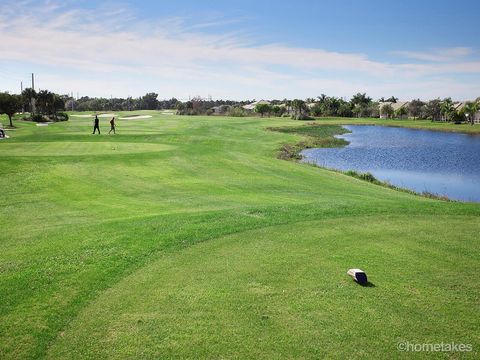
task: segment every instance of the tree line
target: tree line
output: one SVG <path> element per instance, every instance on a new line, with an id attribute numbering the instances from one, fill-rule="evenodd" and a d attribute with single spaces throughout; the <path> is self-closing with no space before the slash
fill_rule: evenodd
<path id="1" fill-rule="evenodd" d="M 68 95 L 60 95 L 46 90 L 36 91 L 28 87 L 19 95 L 4 93 L 0 93 L 0 113 L 8 115 L 11 127 L 13 114 L 21 111 L 30 114 L 30 119 L 34 121 L 58 121 L 67 120 L 68 116 L 64 111 L 122 111 L 176 109 L 179 115 L 210 115 L 245 116 L 252 114 L 243 107 L 253 101 L 211 100 L 198 97 L 183 102 L 175 98 L 159 100 L 157 93 L 152 92 L 140 97 L 114 98 L 90 97 L 86 96 L 76 99 Z M 274 100 L 257 104 L 253 111 L 261 116 L 287 116 L 297 119 L 308 119 L 312 117 L 373 117 L 427 119 L 433 121 L 474 122 L 474 116 L 480 109 L 480 98 L 466 103 L 459 109 L 457 104 L 450 98 L 423 101 L 419 99 L 414 99 L 404 106 L 394 108 L 393 104 L 397 103 L 398 99 L 393 96 L 375 101 L 365 93 L 357 93 L 349 99 L 322 94 L 315 98 Z"/>
<path id="2" fill-rule="evenodd" d="M 377 118 L 381 116 L 387 118 L 409 118 L 435 121 L 462 122 L 466 121 L 473 124 L 475 115 L 480 109 L 480 97 L 473 101 L 467 101 L 461 107 L 450 98 L 423 101 L 419 99 L 414 99 L 395 109 L 393 105 L 399 100 L 393 96 L 387 99 L 383 98 L 375 101 L 364 93 L 358 93 L 348 100 L 323 94 L 315 98 L 289 100 L 285 99 L 281 101 L 276 100 L 269 103 L 260 103 L 256 105 L 255 111 L 262 116 L 280 116 L 288 114 L 297 119 L 303 119 L 309 116 L 322 117 L 368 117 Z"/>
<path id="3" fill-rule="evenodd" d="M 13 116 L 18 112 L 27 113 L 31 116 L 27 119 L 39 122 L 48 121 L 64 121 L 68 120 L 68 116 L 65 112 L 65 96 L 61 96 L 47 90 L 42 90 L 38 92 L 31 88 L 26 88 L 20 95 L 16 94 L 11 94 L 4 92 L 0 93 L 0 114 L 6 114 L 9 119 L 10 127 L 13 127 L 12 120 Z"/>

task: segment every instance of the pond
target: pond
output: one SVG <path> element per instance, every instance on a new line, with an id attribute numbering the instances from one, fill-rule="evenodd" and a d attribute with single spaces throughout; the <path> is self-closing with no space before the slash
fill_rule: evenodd
<path id="1" fill-rule="evenodd" d="M 413 190 L 417 192 L 428 192 L 447 196 L 452 199 L 468 201 L 480 202 L 480 136 L 474 135 L 392 127 L 361 125 L 350 125 L 344 127 L 352 133 L 337 136 L 348 141 L 349 145 L 342 148 L 305 149 L 302 153 L 303 161 L 317 164 L 323 167 L 341 170 L 353 170 L 372 173 L 377 179 L 389 182 L 393 185 Z"/>

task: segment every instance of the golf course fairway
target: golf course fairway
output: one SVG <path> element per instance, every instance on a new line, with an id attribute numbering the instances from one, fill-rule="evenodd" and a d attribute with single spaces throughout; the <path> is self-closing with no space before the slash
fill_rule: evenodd
<path id="1" fill-rule="evenodd" d="M 407 358 L 413 354 L 402 352 L 400 344 L 448 343 L 471 344 L 472 352 L 435 354 L 477 359 L 480 354 L 479 316 L 480 306 L 480 220 L 480 204 L 434 200 L 370 183 L 336 172 L 276 158 L 283 144 L 299 144 L 305 135 L 267 130 L 274 127 L 308 126 L 303 122 L 286 119 L 167 116 L 155 111 L 120 112 L 117 117 L 149 115 L 153 117 L 117 120 L 117 135 L 108 135 L 108 119 L 100 119 L 101 135 L 92 135 L 92 120 L 85 117 L 71 117 L 69 121 L 41 127 L 17 120 L 9 139 L 0 141 L 0 359 L 105 359 L 202 358 L 213 359 L 343 358 Z M 420 121 L 390 122 L 395 124 L 449 131 L 462 128 Z M 349 268 L 362 268 L 368 275 L 370 286 L 360 286 L 345 274 Z M 366 122 L 353 119 L 317 120 L 326 125 L 325 137 L 340 130 L 339 124 Z M 431 352 L 415 353 L 418 358 L 431 358 Z"/>

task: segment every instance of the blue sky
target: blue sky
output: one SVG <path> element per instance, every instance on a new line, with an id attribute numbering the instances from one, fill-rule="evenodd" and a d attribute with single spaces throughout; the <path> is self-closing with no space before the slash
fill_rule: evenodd
<path id="1" fill-rule="evenodd" d="M 98 2 L 94 1 L 55 1 L 5 0 L 0 3 L 0 78 L 0 90 L 18 91 L 20 82 L 29 83 L 29 73 L 36 72 L 37 86 L 58 92 L 97 96 L 137 96 L 153 90 L 163 98 L 174 96 L 183 99 L 193 96 L 239 99 L 314 97 L 322 93 L 349 98 L 354 92 L 366 92 L 375 98 L 393 95 L 406 100 L 418 97 L 424 99 L 449 96 L 459 100 L 480 97 L 480 27 L 477 23 L 480 5 L 477 1 L 404 1 L 400 2 L 360 1 L 299 1 L 203 0 Z"/>

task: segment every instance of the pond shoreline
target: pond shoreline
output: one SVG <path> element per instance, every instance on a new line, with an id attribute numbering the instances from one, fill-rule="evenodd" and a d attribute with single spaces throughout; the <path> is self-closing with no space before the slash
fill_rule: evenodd
<path id="1" fill-rule="evenodd" d="M 357 125 L 379 126 L 401 128 L 449 133 L 456 133 L 480 136 L 480 125 L 478 124 L 473 125 L 462 123 L 464 124 L 457 124 L 450 122 L 435 122 L 423 120 L 401 119 L 383 119 L 361 118 L 327 118 L 315 118 L 315 124 L 322 125 L 338 125 L 342 126 Z"/>
<path id="2" fill-rule="evenodd" d="M 480 202 L 480 137 L 457 133 L 441 133 L 424 130 L 365 125 L 347 125 L 346 128 L 351 131 L 348 135 L 338 137 L 350 142 L 349 146 L 339 149 L 305 149 L 300 154 L 305 162 L 314 163 L 320 167 L 338 170 L 345 172 L 352 170 L 358 173 L 370 173 L 369 178 L 374 176 L 381 182 L 386 182 L 392 184 L 396 187 L 409 189 L 417 193 L 436 194 L 436 197 L 449 198 L 467 202 Z"/>
<path id="3" fill-rule="evenodd" d="M 298 161 L 303 159 L 301 152 L 306 149 L 315 148 L 330 148 L 347 146 L 349 142 L 343 139 L 336 138 L 335 136 L 345 134 L 350 132 L 349 130 L 340 125 L 332 125 L 312 123 L 308 123 L 300 126 L 269 127 L 265 130 L 271 131 L 299 135 L 303 136 L 303 140 L 297 143 L 286 143 L 282 145 L 277 156 L 277 158 L 284 160 L 289 160 Z"/>
<path id="4" fill-rule="evenodd" d="M 282 145 L 276 157 L 282 160 L 292 161 L 305 164 L 314 167 L 343 174 L 367 182 L 394 190 L 426 198 L 451 202 L 469 202 L 452 199 L 445 195 L 442 195 L 427 191 L 420 192 L 404 187 L 394 185 L 387 181 L 383 181 L 378 179 L 369 172 L 360 172 L 353 170 L 343 170 L 322 166 L 312 162 L 302 161 L 306 157 L 300 153 L 306 149 L 323 148 L 342 148 L 350 145 L 349 141 L 335 136 L 351 133 L 351 131 L 344 127 L 352 124 L 339 125 L 321 124 L 314 122 L 299 126 L 270 127 L 266 130 L 299 135 L 304 136 L 303 140 L 294 144 L 288 143 Z M 395 127 L 414 130 L 427 131 L 430 129 L 411 128 L 400 126 Z M 369 124 L 356 124 L 352 126 L 373 126 Z M 377 124 L 374 126 L 384 127 L 383 125 Z M 470 132 L 465 135 L 473 135 Z M 328 128 L 328 131 L 321 131 Z"/>

